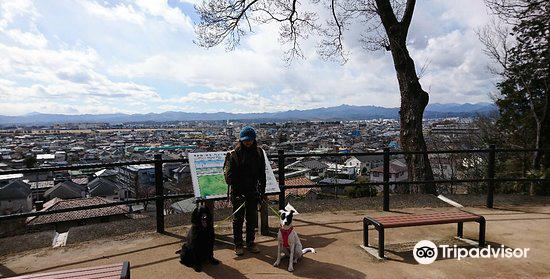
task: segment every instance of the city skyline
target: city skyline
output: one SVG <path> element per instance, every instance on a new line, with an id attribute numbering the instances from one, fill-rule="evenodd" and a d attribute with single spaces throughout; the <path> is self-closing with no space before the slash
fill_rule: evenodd
<path id="1" fill-rule="evenodd" d="M 202 113 L 179 111 L 169 111 L 160 113 L 132 114 L 117 113 L 113 114 L 82 114 L 78 115 L 64 114 L 48 114 L 34 113 L 18 116 L 8 116 L 0 115 L 0 127 L 14 125 L 41 125 L 57 123 L 120 123 L 143 122 L 154 122 L 158 123 L 178 121 L 224 121 L 228 120 L 261 121 L 316 120 L 358 120 L 381 119 L 397 119 L 399 115 L 399 107 L 389 108 L 370 106 L 361 106 L 341 105 L 333 107 L 326 107 L 303 110 L 291 110 L 266 113 L 238 113 L 222 112 Z M 460 104 L 429 104 L 424 113 L 424 118 L 428 119 L 452 117 L 474 117 L 480 115 L 489 115 L 497 111 L 496 105 L 490 103 Z"/>

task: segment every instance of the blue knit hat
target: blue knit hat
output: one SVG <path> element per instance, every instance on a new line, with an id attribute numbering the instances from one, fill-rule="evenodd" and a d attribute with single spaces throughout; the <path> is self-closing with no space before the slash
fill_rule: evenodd
<path id="1" fill-rule="evenodd" d="M 256 131 L 250 126 L 246 126 L 242 128 L 240 132 L 240 141 L 252 141 L 256 139 Z"/>

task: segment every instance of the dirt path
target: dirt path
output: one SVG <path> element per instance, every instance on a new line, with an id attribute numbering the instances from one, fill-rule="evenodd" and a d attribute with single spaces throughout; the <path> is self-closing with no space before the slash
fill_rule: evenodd
<path id="1" fill-rule="evenodd" d="M 204 272 L 198 273 L 179 264 L 178 257 L 174 252 L 180 248 L 180 237 L 185 234 L 185 228 L 179 227 L 170 231 L 168 236 L 151 233 L 140 233 L 109 239 L 87 242 L 67 247 L 42 249 L 7 257 L 0 260 L 0 274 L 7 276 L 35 272 L 43 272 L 107 264 L 129 260 L 131 265 L 132 278 L 279 278 L 313 278 L 318 279 L 351 278 L 550 278 L 550 206 L 519 207 L 515 206 L 503 209 L 466 208 L 471 211 L 482 214 L 487 218 L 487 239 L 489 245 L 531 249 L 527 259 L 509 259 L 505 258 L 489 259 L 466 258 L 459 261 L 455 259 L 439 259 L 430 265 L 418 265 L 412 256 L 412 248 L 417 241 L 427 239 L 440 243 L 465 245 L 453 239 L 457 225 L 442 225 L 386 230 L 387 260 L 378 261 L 359 247 L 362 237 L 361 217 L 367 214 L 376 216 L 406 212 L 420 213 L 449 210 L 445 208 L 404 209 L 397 212 L 385 213 L 369 210 L 301 214 L 296 219 L 296 230 L 300 234 L 304 247 L 315 247 L 317 254 L 308 254 L 296 265 L 293 274 L 287 271 L 288 260 L 283 260 L 280 267 L 273 267 L 276 251 L 276 240 L 270 237 L 257 237 L 261 253 L 237 258 L 233 254 L 227 224 L 218 231 L 218 241 L 214 255 L 223 262 L 218 266 L 205 266 Z M 477 223 L 464 225 L 465 236 L 477 239 Z"/>

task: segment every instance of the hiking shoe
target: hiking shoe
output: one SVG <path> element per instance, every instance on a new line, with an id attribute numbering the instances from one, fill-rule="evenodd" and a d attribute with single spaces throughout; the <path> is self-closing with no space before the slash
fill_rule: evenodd
<path id="1" fill-rule="evenodd" d="M 247 246 L 247 250 L 252 253 L 259 253 L 260 251 L 258 247 L 254 244 Z"/>
<path id="2" fill-rule="evenodd" d="M 244 255 L 244 250 L 242 246 L 236 246 L 235 249 L 235 255 L 240 256 Z"/>

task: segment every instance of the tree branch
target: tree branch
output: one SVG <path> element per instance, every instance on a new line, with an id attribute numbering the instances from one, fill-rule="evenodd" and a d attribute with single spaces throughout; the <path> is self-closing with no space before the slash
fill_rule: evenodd
<path id="1" fill-rule="evenodd" d="M 387 34 L 390 34 L 390 30 L 392 26 L 393 26 L 399 23 L 398 22 L 390 3 L 389 0 L 376 0 L 377 11 L 380 17 Z"/>
<path id="2" fill-rule="evenodd" d="M 404 29 L 405 33 L 406 34 L 407 34 L 412 18 L 416 1 L 417 0 L 407 0 L 405 11 L 403 17 L 401 21 L 401 23 Z"/>

